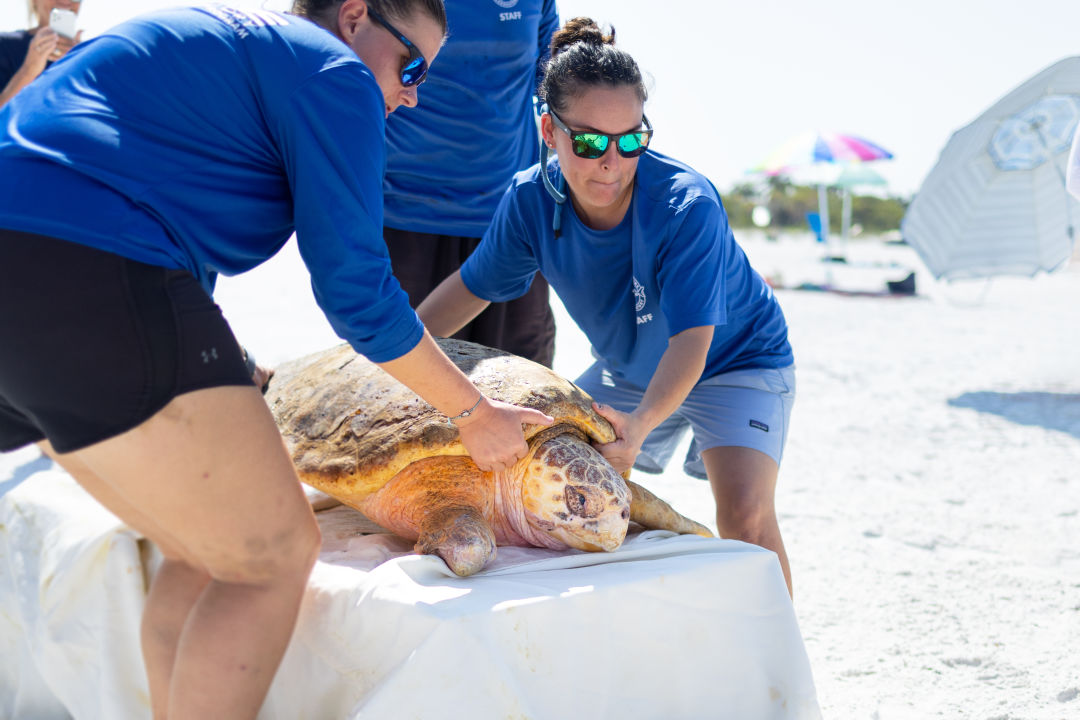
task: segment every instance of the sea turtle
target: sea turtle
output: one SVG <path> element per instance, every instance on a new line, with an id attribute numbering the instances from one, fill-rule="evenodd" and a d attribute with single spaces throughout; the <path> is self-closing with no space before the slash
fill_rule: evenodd
<path id="1" fill-rule="evenodd" d="M 439 555 L 456 574 L 466 576 L 480 570 L 494 557 L 497 544 L 611 552 L 622 544 L 631 519 L 646 527 L 712 536 L 707 528 L 686 518 L 646 490 L 622 477 L 588 442 L 612 442 L 615 437 L 610 424 L 591 409 L 591 397 L 548 368 L 514 355 L 464 341 L 439 339 L 441 348 L 484 394 L 495 399 L 540 410 L 556 418 L 551 427 L 524 426 L 529 452 L 509 470 L 482 473 L 467 455 L 456 428 L 443 415 L 345 344 L 279 366 L 265 395 L 302 481 L 366 515 L 379 525 L 415 542 L 418 553 Z"/>

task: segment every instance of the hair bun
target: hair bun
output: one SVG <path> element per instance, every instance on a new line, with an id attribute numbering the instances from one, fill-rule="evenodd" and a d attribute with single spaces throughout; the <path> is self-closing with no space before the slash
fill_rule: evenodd
<path id="1" fill-rule="evenodd" d="M 577 17 L 567 21 L 562 27 L 554 33 L 550 45 L 552 58 L 579 42 L 594 46 L 615 45 L 615 29 L 609 26 L 610 34 L 605 35 L 601 29 L 593 19 L 585 17 Z"/>

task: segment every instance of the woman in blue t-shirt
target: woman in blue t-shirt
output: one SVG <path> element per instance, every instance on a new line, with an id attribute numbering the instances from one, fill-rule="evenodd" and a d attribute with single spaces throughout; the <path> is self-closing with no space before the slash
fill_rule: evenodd
<path id="1" fill-rule="evenodd" d="M 735 242 L 718 194 L 707 180 L 687 166 L 646 149 L 653 133 L 643 110 L 646 93 L 638 66 L 592 20 L 577 18 L 556 32 L 541 91 L 548 110 L 541 117 L 543 141 L 559 158 L 515 175 L 478 250 L 419 306 L 418 313 L 433 335 L 449 335 L 489 304 L 523 295 L 537 269 L 543 274 L 591 342 L 598 361 L 576 381 L 598 401 L 597 410 L 613 424 L 618 439 L 597 449 L 621 472 L 631 467 L 659 473 L 687 428 L 693 428 L 693 441 L 684 466 L 687 473 L 710 480 L 717 506 L 716 519 L 720 535 L 757 544 L 777 552 L 790 590 L 790 573 L 774 507 L 775 486 L 794 396 L 793 359 L 782 309 Z"/>

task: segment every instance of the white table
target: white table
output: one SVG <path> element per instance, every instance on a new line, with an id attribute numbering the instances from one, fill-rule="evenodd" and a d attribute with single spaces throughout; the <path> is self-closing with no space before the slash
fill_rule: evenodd
<path id="1" fill-rule="evenodd" d="M 617 553 L 554 552 L 541 549 L 501 548 L 492 566 L 473 578 L 456 578 L 438 558 L 410 555 L 410 544 L 392 536 L 357 536 L 353 511 L 337 508 L 319 513 L 325 543 L 305 596 L 297 628 L 260 716 L 261 720 L 515 718 L 562 720 L 568 718 L 820 718 L 809 663 L 775 555 L 747 544 L 653 531 L 632 535 Z M 148 544 L 92 500 L 63 471 L 42 467 L 0 498 L 0 718 L 150 718 L 137 629 L 154 554 Z"/>

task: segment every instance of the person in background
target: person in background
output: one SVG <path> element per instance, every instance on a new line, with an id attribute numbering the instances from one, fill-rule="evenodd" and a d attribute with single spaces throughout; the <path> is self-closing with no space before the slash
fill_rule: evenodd
<path id="1" fill-rule="evenodd" d="M 486 399 L 435 345 L 394 279 L 381 233 L 385 119 L 395 108 L 416 106 L 418 85 L 441 47 L 447 28 L 442 0 L 307 0 L 300 9 L 303 17 L 217 5 L 163 11 L 131 20 L 79 46 L 0 111 L 0 452 L 35 443 L 71 474 L 94 498 L 157 545 L 165 557 L 148 590 L 141 637 L 155 718 L 255 718 L 291 636 L 306 583 L 320 547 L 319 529 L 269 409 L 247 372 L 236 339 L 209 294 L 215 275 L 245 272 L 273 256 L 294 232 L 318 302 L 337 334 L 456 423 L 464 445 L 480 469 L 500 470 L 526 454 L 522 424 L 550 424 L 550 416 Z"/>
<path id="2" fill-rule="evenodd" d="M 394 270 L 414 307 L 447 275 L 454 272 L 477 246 L 512 175 L 538 160 L 538 139 L 533 98 L 550 40 L 559 23 L 555 0 L 519 0 L 511 2 L 451 0 L 446 4 L 451 31 L 437 66 L 429 74 L 418 110 L 388 119 L 384 233 Z M 525 296 L 490 306 L 454 336 L 508 351 L 551 367 L 554 353 L 555 327 L 546 280 L 538 274 Z"/>
<path id="3" fill-rule="evenodd" d="M 478 249 L 420 305 L 417 312 L 434 335 L 449 335 L 489 303 L 523 295 L 537 270 L 547 278 L 591 343 L 597 362 L 574 382 L 596 399 L 595 409 L 612 423 L 617 439 L 596 449 L 621 473 L 632 466 L 650 473 L 663 470 L 685 430 L 693 428 L 693 441 L 683 467 L 688 474 L 709 479 L 716 503 L 716 523 L 721 536 L 758 544 L 777 553 L 790 592 L 790 571 L 774 508 L 775 488 L 795 390 L 794 360 L 781 307 L 735 241 L 718 193 L 706 178 L 680 162 L 648 150 L 653 132 L 643 110 L 646 92 L 638 65 L 588 18 L 574 18 L 556 33 L 540 92 L 547 106 L 540 119 L 545 147 L 557 153 L 557 162 L 541 163 L 514 176 Z"/>
<path id="4" fill-rule="evenodd" d="M 28 0 L 31 22 L 36 24 L 32 29 L 20 31 L 0 33 L 0 108 L 43 72 L 47 65 L 63 57 L 81 38 L 81 30 L 73 39 L 61 36 L 48 26 L 52 9 L 68 10 L 77 13 L 82 0 Z"/>

